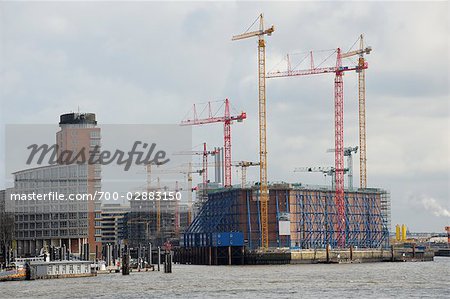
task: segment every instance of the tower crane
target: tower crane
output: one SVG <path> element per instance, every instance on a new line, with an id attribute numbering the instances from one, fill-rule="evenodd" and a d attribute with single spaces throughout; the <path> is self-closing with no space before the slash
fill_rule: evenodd
<path id="1" fill-rule="evenodd" d="M 175 215 L 174 224 L 175 228 L 174 232 L 175 237 L 177 237 L 179 236 L 180 224 L 179 207 L 179 205 L 178 200 L 175 200 Z M 180 190 L 178 181 L 176 181 L 175 184 L 175 191 L 177 194 Z"/>
<path id="2" fill-rule="evenodd" d="M 239 161 L 239 162 L 234 163 L 231 165 L 242 168 L 241 169 L 241 187 L 244 188 L 245 188 L 246 182 L 246 168 L 247 168 L 251 166 L 257 166 L 261 164 L 258 162 L 243 161 Z"/>
<path id="3" fill-rule="evenodd" d="M 225 98 L 224 105 L 225 105 L 224 112 L 224 116 L 217 116 L 213 114 L 211 106 L 211 102 L 207 102 L 208 112 L 208 117 L 204 118 L 199 118 L 196 107 L 194 103 L 193 112 L 194 114 L 192 119 L 187 119 L 182 121 L 181 124 L 182 126 L 193 125 L 199 125 L 222 122 L 224 123 L 224 158 L 225 178 L 224 187 L 231 187 L 231 125 L 233 121 L 242 122 L 246 117 L 246 112 L 241 112 L 241 114 L 234 116 L 230 115 L 230 107 L 229 100 Z"/>
<path id="4" fill-rule="evenodd" d="M 348 190 L 353 190 L 353 162 L 352 155 L 353 151 L 356 155 L 358 148 L 358 146 L 354 147 L 345 147 L 344 150 L 344 156 L 348 157 L 347 158 L 347 163 L 348 175 L 347 173 L 348 179 Z M 335 149 L 328 149 L 327 152 L 335 152 Z"/>
<path id="5" fill-rule="evenodd" d="M 358 74 L 358 91 L 359 113 L 359 131 L 360 165 L 360 188 L 367 188 L 367 168 L 366 161 L 367 163 L 366 150 L 366 120 L 365 103 L 366 99 L 365 92 L 365 68 L 361 67 L 365 64 L 365 59 L 364 54 L 370 54 L 372 48 L 370 47 L 364 48 L 364 38 L 362 33 L 359 40 L 360 42 L 360 48 L 357 50 L 349 52 L 342 54 L 343 59 L 344 58 L 356 55 L 359 55 L 358 64 L 361 68 L 356 71 Z"/>
<path id="6" fill-rule="evenodd" d="M 294 172 L 320 172 L 324 174 L 325 175 L 331 176 L 332 180 L 331 179 L 332 184 L 331 185 L 333 190 L 335 187 L 335 174 L 336 172 L 334 167 L 299 167 L 294 169 Z M 344 173 L 348 171 L 349 171 L 346 167 L 344 170 Z"/>
<path id="7" fill-rule="evenodd" d="M 161 205 L 160 200 L 158 200 L 156 201 L 157 205 L 157 236 L 160 237 L 161 229 Z M 158 191 L 161 190 L 160 177 L 157 177 L 157 189 Z"/>
<path id="8" fill-rule="evenodd" d="M 213 150 L 207 150 L 207 148 L 206 143 L 203 143 L 203 151 L 182 151 L 174 153 L 174 155 L 201 155 L 203 159 L 203 163 L 202 176 L 203 177 L 202 184 L 202 200 L 203 202 L 207 200 L 208 175 L 208 155 L 213 155 L 217 154 L 217 151 Z"/>
<path id="9" fill-rule="evenodd" d="M 188 224 L 189 226 L 192 221 L 192 191 L 193 193 L 192 180 L 193 182 L 192 175 L 193 173 L 197 173 L 200 175 L 202 175 L 204 171 L 203 169 L 193 171 L 192 168 L 192 163 L 189 163 L 189 168 L 187 173 L 188 189 Z"/>
<path id="10" fill-rule="evenodd" d="M 278 71 L 268 73 L 266 78 L 271 78 L 297 76 L 313 75 L 318 74 L 331 73 L 335 73 L 334 88 L 334 101 L 335 107 L 334 111 L 335 125 L 335 169 L 336 173 L 335 186 L 335 202 L 337 210 L 337 225 L 335 229 L 337 233 L 337 241 L 339 247 L 345 247 L 345 235 L 346 219 L 344 203 L 344 130 L 343 111 L 344 107 L 343 84 L 343 73 L 349 71 L 358 71 L 368 68 L 368 63 L 363 61 L 363 65 L 349 66 L 342 66 L 342 57 L 349 57 L 360 54 L 360 50 L 346 53 L 341 53 L 341 49 L 337 47 L 336 54 L 336 64 L 332 67 L 314 67 L 313 51 L 310 52 L 310 69 L 302 70 L 291 69 L 291 64 L 288 55 L 287 64 L 287 70 L 282 72 Z M 364 53 L 370 53 L 371 47 L 363 49 Z"/>
<path id="11" fill-rule="evenodd" d="M 268 202 L 269 198 L 268 189 L 267 166 L 266 131 L 266 85 L 265 78 L 266 80 L 265 71 L 265 43 L 264 36 L 266 35 L 271 36 L 275 29 L 273 25 L 268 28 L 264 29 L 264 19 L 263 14 L 260 14 L 257 20 L 259 19 L 259 30 L 236 35 L 232 37 L 233 41 L 245 39 L 254 37 L 258 37 L 258 85 L 259 107 L 259 131 L 260 163 L 260 200 L 261 246 L 263 249 L 267 249 L 269 244 L 268 237 Z"/>
<path id="12" fill-rule="evenodd" d="M 190 224 L 192 216 L 192 173 L 197 173 L 202 176 L 203 170 L 197 170 L 193 171 L 190 164 L 189 167 L 186 171 L 184 168 L 180 169 L 175 168 L 173 169 L 160 169 L 156 172 L 159 174 L 178 173 L 187 174 L 188 188 L 188 224 Z M 151 180 L 152 182 L 151 175 L 152 175 L 151 164 L 146 164 L 147 172 L 147 192 L 150 192 L 154 190 L 161 190 L 160 177 L 157 177 L 157 187 L 152 189 L 151 184 Z M 156 220 L 157 232 L 159 235 L 161 228 L 161 208 L 160 201 L 156 199 Z M 176 181 L 175 191 L 178 192 L 179 190 L 178 181 Z M 177 217 L 178 211 L 177 212 L 178 206 L 176 206 L 175 217 Z M 175 203 L 178 205 L 178 202 Z M 177 227 L 174 228 L 177 229 Z"/>

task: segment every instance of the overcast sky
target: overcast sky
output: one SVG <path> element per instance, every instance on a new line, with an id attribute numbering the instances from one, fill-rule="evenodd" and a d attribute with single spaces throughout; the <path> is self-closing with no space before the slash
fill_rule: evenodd
<path id="1" fill-rule="evenodd" d="M 369 66 L 367 73 L 367 130 L 368 186 L 389 189 L 392 200 L 392 224 L 405 223 L 413 231 L 443 231 L 443 227 L 450 224 L 449 170 L 450 166 L 449 135 L 449 29 L 448 2 L 421 3 L 417 2 L 357 2 L 235 3 L 143 3 L 80 3 L 21 3 L 0 2 L 0 66 L 1 124 L 58 123 L 60 114 L 78 110 L 96 113 L 99 123 L 122 124 L 180 123 L 193 103 L 229 98 L 236 111 L 246 110 L 249 119 L 232 127 L 233 160 L 258 161 L 257 90 L 257 39 L 232 42 L 231 36 L 245 31 L 262 11 L 268 25 L 275 24 L 275 33 L 267 39 L 267 70 L 277 66 L 285 53 L 338 48 L 349 49 L 362 32 L 373 51 L 367 58 Z M 269 180 L 324 184 L 330 184 L 330 179 L 320 174 L 292 173 L 295 166 L 332 166 L 335 158 L 325 150 L 334 147 L 333 75 L 267 80 Z M 357 75 L 349 72 L 345 77 L 345 146 L 358 146 Z M 217 124 L 193 129 L 194 145 L 206 141 L 211 146 L 223 145 L 223 125 Z M 359 154 L 354 159 L 355 185 L 359 184 Z M 248 180 L 258 180 L 258 170 L 252 167 L 248 172 Z M 233 169 L 233 183 L 239 183 L 239 177 Z M 2 128 L 1 148 L 3 154 L 4 134 Z M 3 180 L 0 187 L 4 187 L 4 170 L 1 166 Z"/>

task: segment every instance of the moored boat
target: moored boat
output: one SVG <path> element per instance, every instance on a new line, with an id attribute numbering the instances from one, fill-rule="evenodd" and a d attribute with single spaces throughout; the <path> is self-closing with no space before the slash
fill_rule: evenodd
<path id="1" fill-rule="evenodd" d="M 23 268 L 18 269 L 14 268 L 10 268 L 2 271 L 0 271 L 0 281 L 22 280 L 25 280 L 26 276 L 26 270 Z"/>

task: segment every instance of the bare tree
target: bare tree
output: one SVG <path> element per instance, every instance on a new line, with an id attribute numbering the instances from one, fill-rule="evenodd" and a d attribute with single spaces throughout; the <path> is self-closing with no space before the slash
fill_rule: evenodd
<path id="1" fill-rule="evenodd" d="M 0 251 L 2 251 L 5 259 L 6 266 L 8 266 L 10 258 L 10 250 L 12 247 L 12 243 L 14 236 L 14 214 L 10 212 L 0 211 Z"/>

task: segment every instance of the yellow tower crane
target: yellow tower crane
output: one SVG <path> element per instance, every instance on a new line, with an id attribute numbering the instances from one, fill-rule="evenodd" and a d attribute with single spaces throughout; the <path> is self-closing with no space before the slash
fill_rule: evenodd
<path id="1" fill-rule="evenodd" d="M 263 14 L 260 14 L 257 20 L 259 19 L 259 30 L 236 35 L 232 37 L 233 41 L 245 39 L 253 37 L 258 37 L 258 83 L 259 105 L 259 132 L 260 154 L 260 194 L 261 240 L 261 246 L 263 249 L 267 249 L 269 244 L 268 235 L 268 204 L 269 196 L 268 191 L 267 168 L 266 132 L 266 95 L 265 72 L 265 43 L 264 36 L 266 35 L 270 36 L 274 31 L 274 27 L 273 24 L 270 28 L 264 29 L 264 21 Z"/>
<path id="2" fill-rule="evenodd" d="M 358 74 L 358 89 L 359 111 L 359 139 L 360 147 L 359 145 L 360 155 L 360 188 L 367 188 L 367 171 L 366 160 L 367 162 L 366 153 L 366 124 L 365 101 L 365 70 L 364 66 L 365 62 L 364 54 L 370 54 L 372 48 L 368 47 L 364 48 L 364 39 L 362 33 L 360 36 L 360 48 L 357 50 L 349 52 L 342 54 L 342 58 L 350 57 L 355 55 L 359 55 L 358 64 L 360 68 L 357 70 Z"/>

